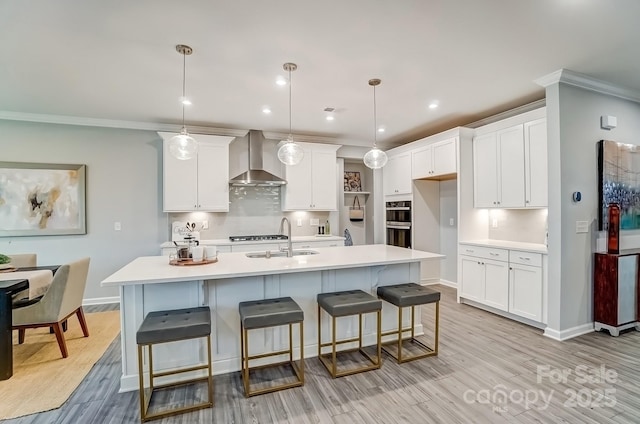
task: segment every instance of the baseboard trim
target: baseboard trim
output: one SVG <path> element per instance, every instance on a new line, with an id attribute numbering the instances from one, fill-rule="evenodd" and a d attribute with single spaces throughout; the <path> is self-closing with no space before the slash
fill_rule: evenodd
<path id="1" fill-rule="evenodd" d="M 82 306 L 96 305 L 111 304 L 116 303 L 120 303 L 120 297 L 118 296 L 110 296 L 112 297 L 107 297 L 91 298 L 83 299 Z"/>
<path id="2" fill-rule="evenodd" d="M 463 297 L 459 297 L 459 303 L 466 304 L 503 317 L 537 328 L 543 330 L 547 327 L 544 323 L 535 321 L 501 310 L 492 307 L 472 300 L 467 299 Z"/>
<path id="3" fill-rule="evenodd" d="M 564 330 L 559 330 L 548 328 L 550 327 L 545 328 L 543 335 L 552 339 L 559 341 L 563 341 L 585 334 L 587 334 L 594 331 L 594 323 L 587 323 Z"/>

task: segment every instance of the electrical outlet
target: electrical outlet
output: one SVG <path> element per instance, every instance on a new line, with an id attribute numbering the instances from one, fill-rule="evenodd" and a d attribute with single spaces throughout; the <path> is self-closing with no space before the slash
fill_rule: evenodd
<path id="1" fill-rule="evenodd" d="M 498 228 L 498 220 L 497 218 L 493 218 L 492 221 L 492 228 Z"/>
<path id="2" fill-rule="evenodd" d="M 297 221 L 297 226 L 300 227 L 302 226 L 302 219 L 298 218 Z"/>
<path id="3" fill-rule="evenodd" d="M 203 221 L 202 222 L 202 229 L 205 230 L 209 228 L 209 225 L 207 220 Z"/>
<path id="4" fill-rule="evenodd" d="M 121 231 L 121 222 L 114 222 L 114 230 L 117 231 Z"/>
<path id="5" fill-rule="evenodd" d="M 316 218 L 316 219 L 311 218 L 310 221 L 310 226 L 319 226 L 319 219 Z"/>
<path id="6" fill-rule="evenodd" d="M 454 226 L 454 218 L 450 218 L 449 223 L 450 226 Z"/>

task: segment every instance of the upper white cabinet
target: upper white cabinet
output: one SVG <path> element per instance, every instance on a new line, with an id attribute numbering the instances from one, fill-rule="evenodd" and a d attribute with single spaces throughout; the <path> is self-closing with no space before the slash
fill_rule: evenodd
<path id="1" fill-rule="evenodd" d="M 177 134 L 171 133 L 158 133 L 163 139 L 163 195 L 164 204 L 163 208 L 165 212 L 206 211 L 225 212 L 229 210 L 229 144 L 234 138 L 230 137 L 206 135 L 192 135 L 198 142 L 198 152 L 197 157 L 189 160 L 178 160 L 169 153 L 168 145 L 170 138 Z"/>
<path id="2" fill-rule="evenodd" d="M 478 208 L 508 208 L 547 207 L 547 174 L 546 119 L 540 119 L 474 137 L 473 142 L 474 190 L 474 206 Z"/>
<path id="3" fill-rule="evenodd" d="M 412 179 L 426 179 L 430 178 L 437 179 L 441 179 L 454 176 L 457 172 L 456 159 L 456 137 L 442 141 L 412 151 Z"/>
<path id="4" fill-rule="evenodd" d="M 390 156 L 387 164 L 383 169 L 383 187 L 385 196 L 386 195 L 411 194 L 412 172 L 411 170 L 412 162 L 411 152 L 406 152 L 398 155 Z"/>
<path id="5" fill-rule="evenodd" d="M 304 149 L 304 157 L 298 165 L 286 166 L 286 177 L 287 183 L 283 188 L 282 209 L 286 211 L 301 210 L 337 210 L 337 171 L 336 152 L 341 146 L 312 143 L 297 143 Z"/>
<path id="6" fill-rule="evenodd" d="M 546 119 L 540 119 L 524 124 L 525 158 L 525 178 L 526 182 L 525 191 L 525 206 L 530 207 L 546 207 L 548 203 L 548 194 L 547 139 L 547 132 Z"/>

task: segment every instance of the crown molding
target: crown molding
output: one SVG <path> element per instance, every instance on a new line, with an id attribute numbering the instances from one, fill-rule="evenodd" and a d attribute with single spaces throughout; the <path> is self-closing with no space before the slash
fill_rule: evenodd
<path id="1" fill-rule="evenodd" d="M 535 110 L 542 108 L 546 106 L 546 99 L 541 99 L 494 115 L 468 124 L 465 124 L 464 127 L 474 129 L 483 126 L 515 116 L 519 115 Z"/>
<path id="2" fill-rule="evenodd" d="M 594 78 L 587 75 L 566 69 L 560 69 L 533 81 L 544 88 L 554 84 L 563 83 L 586 89 L 592 91 L 640 103 L 640 91 L 633 89 L 616 85 L 611 83 Z"/>
<path id="3" fill-rule="evenodd" d="M 145 122 L 78 117 L 72 116 L 23 113 L 8 111 L 0 111 L 0 120 L 5 120 L 68 125 L 110 128 L 151 131 L 155 131 L 179 133 L 182 129 L 182 125 Z M 190 126 L 188 128 L 190 133 L 197 134 L 229 136 L 235 137 L 244 136 L 248 130 L 223 128 L 202 126 Z"/>

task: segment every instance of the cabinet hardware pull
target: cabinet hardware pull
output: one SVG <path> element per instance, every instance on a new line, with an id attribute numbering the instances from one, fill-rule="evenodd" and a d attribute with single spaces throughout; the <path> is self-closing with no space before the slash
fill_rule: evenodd
<path id="1" fill-rule="evenodd" d="M 498 253 L 490 252 L 490 255 L 493 256 L 499 256 L 499 254 Z"/>
<path id="2" fill-rule="evenodd" d="M 473 253 L 474 251 L 475 250 L 469 249 L 465 249 L 466 252 Z"/>
<path id="3" fill-rule="evenodd" d="M 531 259 L 532 258 L 519 256 L 519 259 L 523 260 L 527 260 L 527 261 Z"/>

